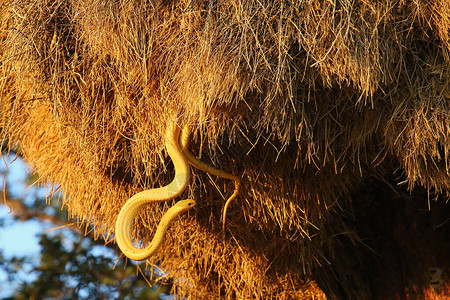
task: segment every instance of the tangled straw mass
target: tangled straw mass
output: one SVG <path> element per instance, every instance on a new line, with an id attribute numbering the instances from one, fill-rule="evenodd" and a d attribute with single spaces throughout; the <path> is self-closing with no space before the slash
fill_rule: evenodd
<path id="1" fill-rule="evenodd" d="M 199 299 L 318 299 L 331 298 L 342 299 L 448 297 L 450 286 L 450 230 L 448 198 L 450 187 L 450 1 L 446 0 L 327 0 L 230 0 L 204 1 L 126 0 L 114 1 L 92 0 L 0 0 L 0 129 L 3 145 L 16 149 L 30 164 L 42 184 L 52 184 L 51 191 L 79 224 L 109 242 L 118 237 L 135 254 L 145 250 L 135 246 L 160 244 L 150 242 L 167 227 L 162 251 L 156 251 L 151 258 L 174 280 L 174 294 Z M 159 201 L 135 210 L 128 202 L 169 185 L 180 173 L 167 152 L 180 143 L 178 155 L 194 166 L 169 193 L 184 199 L 195 199 L 196 206 L 180 217 L 174 217 L 186 202 Z M 443 284 L 435 292 L 430 286 L 429 270 L 441 270 Z M 177 143 L 167 143 L 168 124 L 181 130 Z M 119 215 L 127 220 L 116 227 Z M 120 212 L 129 206 L 131 214 Z"/>

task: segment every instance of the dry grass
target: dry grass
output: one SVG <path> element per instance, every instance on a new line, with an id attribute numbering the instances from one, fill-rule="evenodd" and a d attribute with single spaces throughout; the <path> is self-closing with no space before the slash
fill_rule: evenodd
<path id="1" fill-rule="evenodd" d="M 220 215 L 224 203 L 223 194 L 233 191 L 231 183 L 198 172 L 186 194 L 200 202 L 188 215 L 179 219 L 171 230 L 161 253 L 155 258 L 169 275 L 179 278 L 177 291 L 180 295 L 247 298 L 324 298 L 323 293 L 312 280 L 317 269 L 333 266 L 335 272 L 346 272 L 333 265 L 333 250 L 343 235 L 355 244 L 363 243 L 357 228 L 348 227 L 355 205 L 355 193 L 370 178 L 386 178 L 400 170 L 411 191 L 420 186 L 446 194 L 450 186 L 448 170 L 449 136 L 449 95 L 450 11 L 448 1 L 209 1 L 143 1 L 18 0 L 0 2 L 0 105 L 2 138 L 19 145 L 21 153 L 33 166 L 43 182 L 52 182 L 63 189 L 62 204 L 84 224 L 93 224 L 98 234 L 112 234 L 116 217 L 125 200 L 138 191 L 167 184 L 172 174 L 162 141 L 167 124 L 172 122 L 197 124 L 191 149 L 205 161 L 242 177 L 242 194 L 229 210 L 229 223 L 225 234 L 221 232 Z M 144 241 L 150 240 L 159 219 L 169 204 L 150 206 L 139 217 L 135 225 L 135 236 Z M 342 287 L 348 291 L 360 291 L 357 286 Z M 394 186 L 401 180 L 394 178 L 388 182 Z"/>

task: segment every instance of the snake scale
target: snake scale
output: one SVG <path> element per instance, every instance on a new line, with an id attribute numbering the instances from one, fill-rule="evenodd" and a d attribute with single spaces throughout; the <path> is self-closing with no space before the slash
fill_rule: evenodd
<path id="1" fill-rule="evenodd" d="M 240 178 L 220 170 L 214 168 L 202 162 L 189 152 L 187 148 L 190 133 L 188 125 L 184 127 L 181 138 L 181 149 L 180 146 L 180 129 L 176 124 L 172 124 L 167 127 L 165 138 L 165 144 L 166 150 L 173 163 L 175 171 L 174 179 L 167 185 L 163 187 L 142 191 L 129 198 L 121 209 L 116 221 L 115 231 L 116 241 L 123 254 L 129 258 L 138 261 L 144 260 L 155 254 L 160 248 L 164 240 L 165 234 L 172 221 L 179 215 L 195 205 L 195 200 L 189 199 L 183 200 L 178 202 L 165 213 L 157 227 L 156 233 L 148 246 L 144 248 L 138 248 L 133 244 L 132 239 L 131 230 L 133 222 L 140 209 L 149 204 L 166 201 L 176 198 L 184 191 L 188 184 L 190 177 L 190 170 L 189 163 L 201 170 L 220 177 L 235 180 L 235 189 L 233 193 L 226 202 L 223 213 L 223 225 L 225 228 L 225 218 L 227 209 L 230 202 L 238 195 L 240 184 Z"/>

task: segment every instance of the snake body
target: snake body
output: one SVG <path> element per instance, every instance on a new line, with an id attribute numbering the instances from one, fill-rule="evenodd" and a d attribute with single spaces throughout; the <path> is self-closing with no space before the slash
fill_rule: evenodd
<path id="1" fill-rule="evenodd" d="M 223 214 L 223 228 L 225 228 L 225 219 L 228 206 L 231 201 L 238 195 L 240 184 L 240 178 L 228 173 L 210 166 L 197 159 L 187 148 L 190 133 L 189 126 L 184 126 L 182 133 L 180 150 L 180 130 L 176 124 L 171 124 L 166 131 L 165 142 L 166 150 L 173 162 L 175 171 L 175 176 L 171 183 L 164 187 L 143 191 L 136 194 L 129 199 L 121 209 L 117 218 L 115 230 L 117 243 L 122 252 L 129 258 L 138 261 L 147 259 L 159 250 L 164 240 L 167 229 L 174 218 L 195 205 L 195 200 L 189 199 L 179 201 L 164 214 L 158 226 L 155 234 L 151 242 L 147 247 L 142 249 L 135 246 L 132 241 L 131 229 L 134 220 L 140 209 L 149 204 L 170 200 L 180 195 L 186 189 L 190 176 L 190 170 L 189 163 L 201 170 L 214 175 L 224 178 L 234 180 L 235 184 L 235 190 L 225 203 Z"/>
<path id="2" fill-rule="evenodd" d="M 115 232 L 117 244 L 123 253 L 129 258 L 135 260 L 144 260 L 153 255 L 160 247 L 164 239 L 165 232 L 173 219 L 178 215 L 192 207 L 196 201 L 189 199 L 178 202 L 165 213 L 158 226 L 155 235 L 150 243 L 146 248 L 140 249 L 134 246 L 132 242 L 131 229 L 134 219 L 141 208 L 149 204 L 170 200 L 180 195 L 186 189 L 190 176 L 190 167 L 185 157 L 179 147 L 179 142 L 180 129 L 174 124 L 167 129 L 165 140 L 166 151 L 174 163 L 175 175 L 171 183 L 164 187 L 143 191 L 136 194 L 129 199 L 127 201 L 120 211 L 116 223 Z"/>

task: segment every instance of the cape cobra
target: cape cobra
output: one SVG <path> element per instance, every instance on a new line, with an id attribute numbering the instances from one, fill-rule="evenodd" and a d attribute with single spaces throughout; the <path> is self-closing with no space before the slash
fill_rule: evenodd
<path id="1" fill-rule="evenodd" d="M 176 124 L 173 124 L 168 127 L 165 138 L 166 151 L 174 163 L 175 175 L 171 183 L 163 187 L 143 191 L 136 194 L 129 199 L 121 209 L 117 218 L 115 230 L 116 241 L 120 249 L 128 258 L 139 261 L 144 260 L 151 256 L 159 250 L 164 240 L 165 233 L 172 220 L 178 215 L 195 205 L 195 201 L 191 199 L 183 200 L 178 202 L 165 213 L 158 226 L 155 234 L 151 242 L 146 248 L 140 249 L 135 246 L 132 242 L 131 229 L 134 219 L 140 209 L 149 204 L 159 202 L 170 200 L 180 195 L 185 189 L 188 183 L 190 176 L 190 167 L 185 157 L 179 147 L 179 142 L 180 130 Z"/>
<path id="2" fill-rule="evenodd" d="M 128 258 L 135 260 L 144 260 L 148 258 L 158 251 L 164 240 L 165 233 L 172 220 L 177 216 L 195 205 L 195 201 L 190 199 L 179 201 L 164 214 L 158 226 L 154 237 L 148 246 L 143 249 L 139 249 L 132 243 L 131 228 L 135 217 L 141 208 L 148 204 L 170 200 L 180 195 L 186 187 L 189 180 L 190 170 L 188 162 L 197 168 L 204 171 L 223 178 L 231 179 L 235 181 L 235 189 L 233 193 L 225 203 L 223 214 L 223 229 L 225 229 L 225 221 L 227 209 L 230 202 L 238 195 L 240 184 L 240 178 L 223 171 L 214 168 L 202 162 L 189 152 L 187 148 L 190 133 L 189 126 L 184 127 L 181 139 L 182 149 L 179 148 L 179 142 L 180 130 L 176 124 L 172 124 L 168 129 L 166 133 L 165 142 L 166 149 L 173 162 L 175 170 L 175 176 L 172 182 L 168 185 L 161 188 L 147 190 L 136 194 L 127 201 L 119 213 L 116 223 L 116 240 L 119 247 Z"/>

